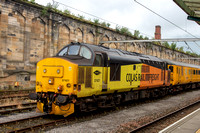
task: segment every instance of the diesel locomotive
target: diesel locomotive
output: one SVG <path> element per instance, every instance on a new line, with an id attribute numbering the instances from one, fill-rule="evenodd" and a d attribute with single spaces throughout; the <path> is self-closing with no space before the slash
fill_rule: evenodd
<path id="1" fill-rule="evenodd" d="M 54 57 L 43 59 L 37 63 L 36 74 L 36 92 L 29 95 L 31 99 L 37 100 L 37 107 L 41 112 L 45 112 L 49 114 L 62 115 L 67 116 L 73 113 L 77 110 L 84 111 L 90 111 L 99 108 L 111 107 L 126 101 L 135 100 L 146 98 L 162 96 L 166 95 L 168 93 L 198 86 L 200 81 L 200 66 L 160 59 L 154 56 L 146 55 L 138 53 L 125 51 L 117 49 L 112 49 L 104 46 L 79 43 L 71 43 L 65 47 Z"/>

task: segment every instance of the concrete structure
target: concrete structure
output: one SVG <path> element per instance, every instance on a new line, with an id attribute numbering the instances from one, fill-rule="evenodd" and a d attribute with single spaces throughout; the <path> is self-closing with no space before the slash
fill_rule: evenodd
<path id="1" fill-rule="evenodd" d="M 200 120 L 200 108 L 198 109 L 186 116 L 174 123 L 160 131 L 158 132 L 161 133 L 199 133 L 200 131 L 200 124 L 199 126 Z"/>
<path id="2" fill-rule="evenodd" d="M 40 60 L 47 57 L 53 56 L 63 47 L 67 44 L 71 42 L 82 42 L 97 45 L 99 44 L 99 41 L 120 40 L 129 40 L 134 39 L 133 37 L 121 34 L 112 29 L 100 26 L 93 23 L 73 16 L 51 11 L 49 12 L 45 12 L 46 9 L 42 6 L 28 2 L 24 1 L 16 0 L 1 0 L 0 3 L 0 89 L 7 89 L 12 87 L 17 80 L 20 86 L 26 87 L 30 87 L 35 85 L 35 73 L 36 63 Z M 157 44 L 145 43 L 114 43 L 112 44 L 104 44 L 108 46 L 108 47 L 115 48 L 157 56 L 161 58 L 173 59 L 180 61 L 189 61 L 180 59 L 182 58 L 189 58 L 190 56 L 180 52 L 174 51 L 164 47 Z M 200 62 L 194 61 L 190 61 L 190 63 L 198 64 Z"/>

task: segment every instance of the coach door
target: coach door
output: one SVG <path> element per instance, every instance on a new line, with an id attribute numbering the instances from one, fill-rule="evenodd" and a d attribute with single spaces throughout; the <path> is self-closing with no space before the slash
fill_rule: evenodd
<path id="1" fill-rule="evenodd" d="M 181 80 L 181 67 L 178 66 L 177 69 L 178 80 L 178 84 L 180 84 Z"/>

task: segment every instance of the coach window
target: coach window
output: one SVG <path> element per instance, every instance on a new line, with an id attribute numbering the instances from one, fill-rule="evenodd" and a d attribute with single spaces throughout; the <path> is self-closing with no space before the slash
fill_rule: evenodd
<path id="1" fill-rule="evenodd" d="M 181 69 L 181 73 L 183 77 L 183 72 L 184 70 L 182 66 Z"/>
<path id="2" fill-rule="evenodd" d="M 173 71 L 173 66 L 169 66 L 169 68 L 171 71 L 172 73 Z"/>

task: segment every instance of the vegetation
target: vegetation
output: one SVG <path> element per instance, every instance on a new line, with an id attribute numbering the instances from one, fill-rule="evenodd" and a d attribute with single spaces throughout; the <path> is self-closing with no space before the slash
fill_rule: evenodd
<path id="1" fill-rule="evenodd" d="M 162 42 L 162 45 L 168 48 L 170 48 L 170 46 L 168 42 L 164 42 L 163 44 Z"/>
<path id="2" fill-rule="evenodd" d="M 78 14 L 78 17 L 82 20 L 86 19 L 85 18 L 84 16 Z"/>
<path id="3" fill-rule="evenodd" d="M 181 47 L 177 47 L 176 49 L 177 51 L 184 52 L 183 47 L 182 45 Z"/>
<path id="4" fill-rule="evenodd" d="M 30 2 L 34 4 L 35 2 L 35 0 L 30 0 Z"/>
<path id="5" fill-rule="evenodd" d="M 66 8 L 63 12 L 65 13 L 63 14 L 68 14 L 68 15 L 72 13 L 67 9 Z"/>
<path id="6" fill-rule="evenodd" d="M 170 47 L 174 52 L 176 49 L 176 43 L 172 43 Z"/>
<path id="7" fill-rule="evenodd" d="M 106 27 L 108 27 L 109 29 L 110 25 L 111 24 L 104 22 L 103 23 L 102 21 L 101 26 Z"/>
<path id="8" fill-rule="evenodd" d="M 100 23 L 99 19 L 95 19 L 93 20 L 95 24 L 99 25 Z"/>
<path id="9" fill-rule="evenodd" d="M 174 52 L 176 50 L 177 51 L 188 54 L 192 56 L 196 56 L 200 57 L 200 55 L 199 55 L 196 53 L 190 51 L 186 51 L 185 53 L 184 48 L 183 46 L 179 47 L 178 48 L 176 43 L 172 43 L 171 46 L 168 42 L 164 42 L 163 44 L 162 42 L 162 45 L 168 48 L 173 50 Z"/>
<path id="10" fill-rule="evenodd" d="M 50 16 L 49 11 L 52 10 L 52 11 L 60 13 L 65 15 L 69 15 L 73 18 L 74 18 L 89 22 L 89 23 L 93 23 L 100 26 L 109 28 L 110 26 L 110 24 L 105 22 L 100 22 L 100 20 L 98 19 L 93 19 L 93 22 L 91 19 L 87 20 L 85 20 L 85 17 L 81 15 L 76 16 L 73 14 L 72 14 L 70 10 L 66 9 L 63 11 L 62 11 L 58 9 L 59 5 L 57 2 L 52 3 L 54 4 L 49 3 L 45 6 L 43 8 L 41 12 L 41 16 L 48 17 Z M 143 39 L 147 40 L 150 39 L 139 34 L 141 33 L 137 30 L 134 31 L 134 34 L 131 33 L 127 27 L 120 27 L 118 24 L 115 29 L 116 31 L 116 32 L 130 36 L 131 36 L 138 39 Z M 158 42 L 154 42 L 154 44 L 161 45 L 165 47 L 173 50 L 174 52 L 175 50 L 181 52 L 194 56 L 199 56 L 200 58 L 200 55 L 197 54 L 190 51 L 188 51 L 184 52 L 183 47 L 177 47 L 177 45 L 176 43 L 172 43 L 171 45 L 167 42 L 165 42 L 161 44 Z M 21 0 L 27 2 L 28 2 L 32 4 L 38 4 L 34 2 L 36 1 L 34 0 Z"/>

